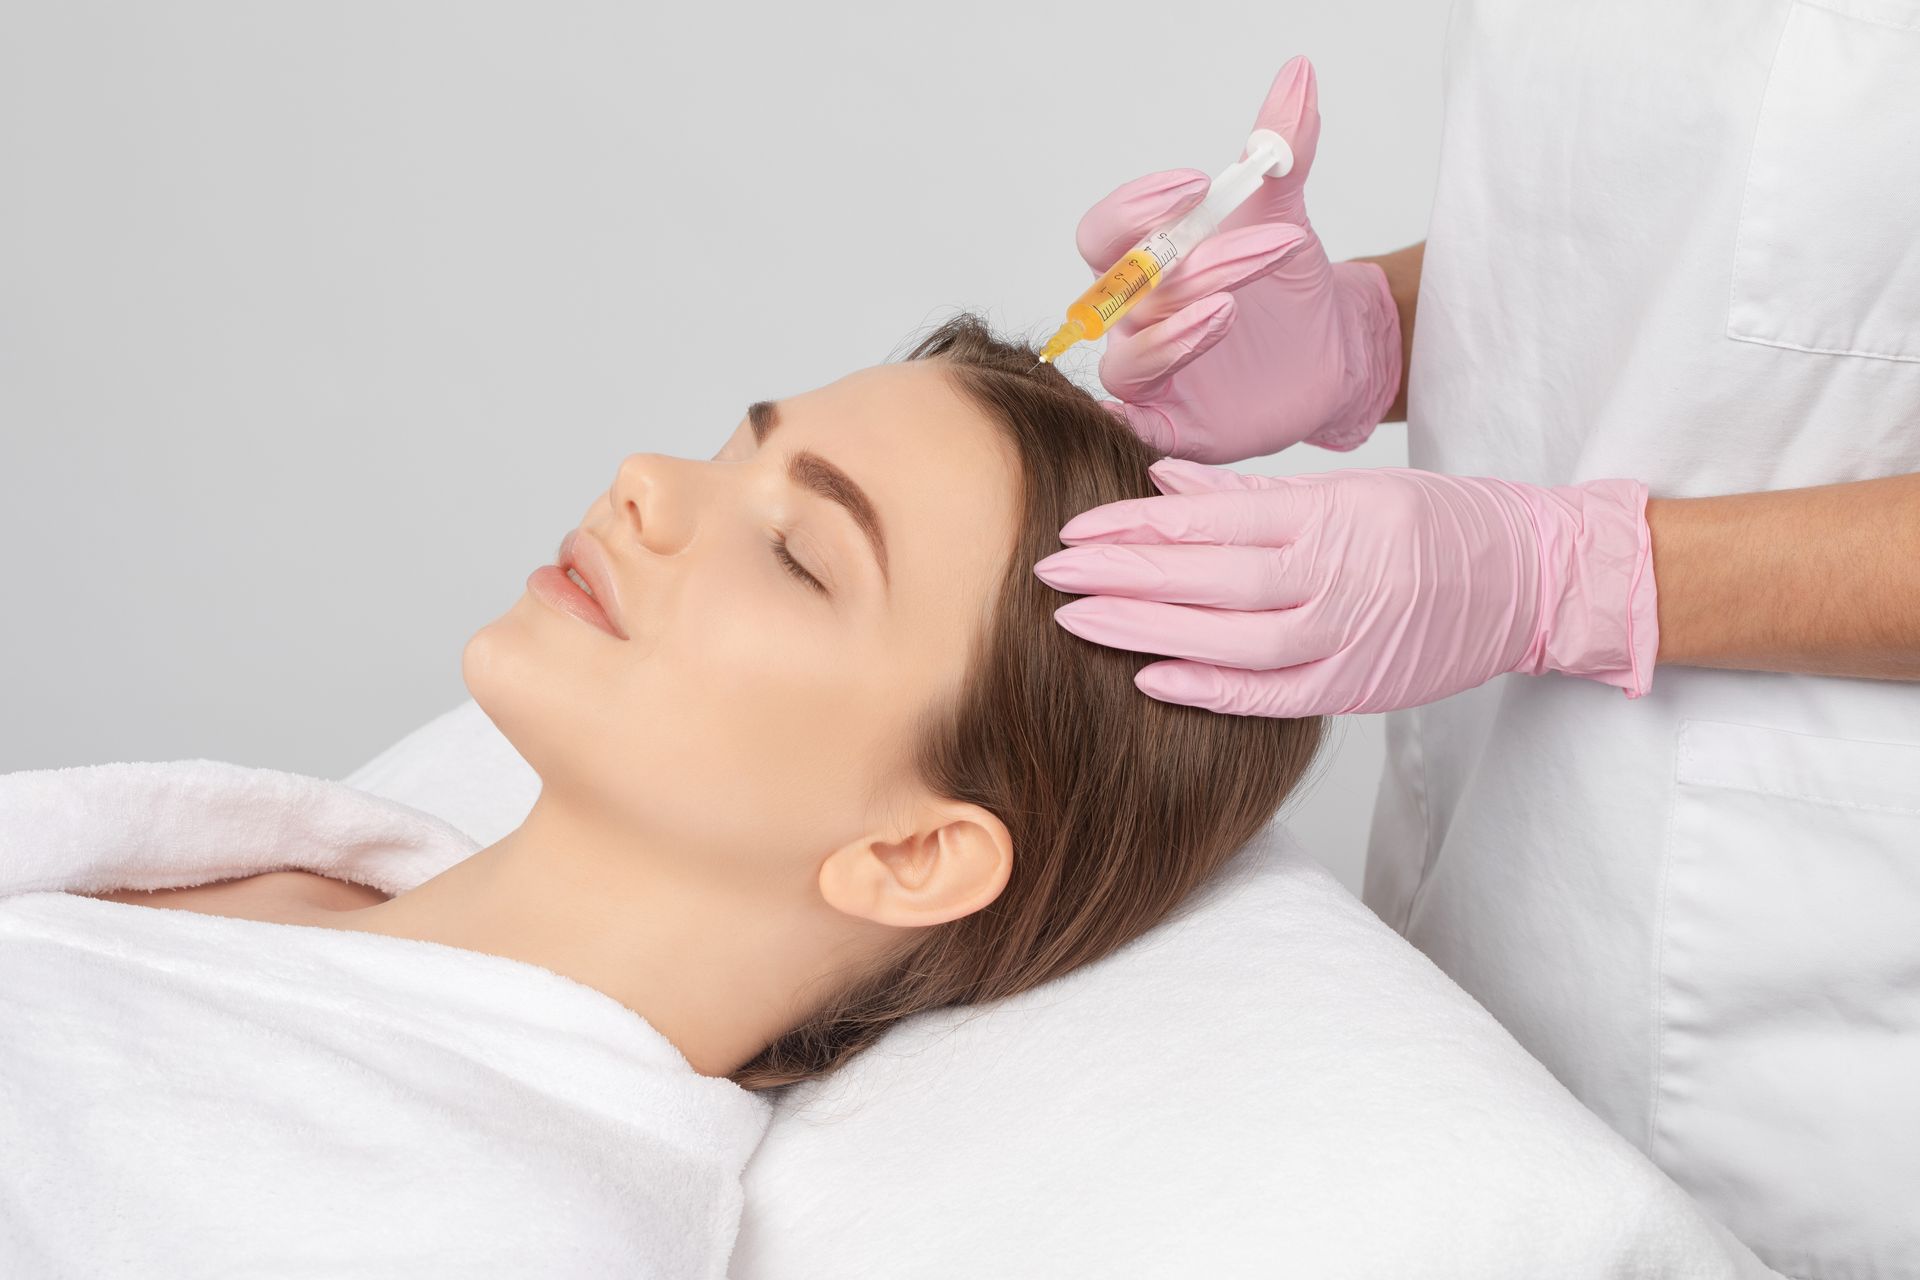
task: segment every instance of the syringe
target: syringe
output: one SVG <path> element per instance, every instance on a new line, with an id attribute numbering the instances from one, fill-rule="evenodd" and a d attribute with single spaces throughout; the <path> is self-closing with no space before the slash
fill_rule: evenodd
<path id="1" fill-rule="evenodd" d="M 1283 177 L 1293 166 L 1293 155 L 1287 142 L 1272 130 L 1259 129 L 1249 135 L 1246 157 L 1216 175 L 1203 202 L 1169 225 L 1151 233 L 1126 253 L 1066 310 L 1067 320 L 1043 346 L 1038 358 L 1044 363 L 1054 360 L 1079 341 L 1097 339 L 1197 245 L 1217 230 L 1222 220 L 1257 189 L 1265 176 Z"/>

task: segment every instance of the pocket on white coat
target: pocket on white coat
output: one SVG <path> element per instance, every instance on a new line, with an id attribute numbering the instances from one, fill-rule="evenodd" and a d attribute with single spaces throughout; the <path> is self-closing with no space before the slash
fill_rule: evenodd
<path id="1" fill-rule="evenodd" d="M 1920 969 L 1920 742 L 1889 743 L 1825 737 L 1757 726 L 1686 719 L 1680 729 L 1664 908 L 1650 1155 L 1771 1265 L 1794 1275 L 1900 1275 L 1920 1269 Z"/>
<path id="2" fill-rule="evenodd" d="M 1920 0 L 1794 0 L 1782 31 L 1760 109 L 1735 241 L 1727 335 L 1737 340 L 1815 353 L 1920 362 Z"/>

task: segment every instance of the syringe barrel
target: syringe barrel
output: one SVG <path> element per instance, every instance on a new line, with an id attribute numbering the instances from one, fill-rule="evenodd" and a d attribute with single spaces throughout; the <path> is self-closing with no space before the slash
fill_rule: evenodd
<path id="1" fill-rule="evenodd" d="M 1080 323 L 1088 340 L 1097 338 L 1206 238 L 1215 233 L 1223 219 L 1258 188 L 1265 175 L 1283 175 L 1292 168 L 1293 156 L 1288 144 L 1277 133 L 1259 129 L 1249 138 L 1246 156 L 1214 177 L 1205 200 L 1179 219 L 1147 235 L 1105 273 L 1067 310 L 1068 319 Z"/>
<path id="2" fill-rule="evenodd" d="M 1183 260 L 1199 244 L 1217 231 L 1222 216 L 1204 202 L 1155 234 L 1173 247 L 1173 261 Z"/>
<path id="3" fill-rule="evenodd" d="M 1207 195 L 1200 204 L 1163 231 L 1174 244 L 1179 257 L 1183 258 L 1202 241 L 1216 232 L 1226 217 L 1258 189 L 1266 176 L 1281 176 L 1292 170 L 1293 158 L 1291 149 L 1280 135 L 1265 129 L 1255 131 L 1249 138 L 1245 157 L 1225 169 L 1211 181 Z"/>

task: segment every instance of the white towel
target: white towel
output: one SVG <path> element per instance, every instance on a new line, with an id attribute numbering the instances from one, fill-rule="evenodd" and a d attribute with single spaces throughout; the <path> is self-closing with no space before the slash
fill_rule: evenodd
<path id="1" fill-rule="evenodd" d="M 740 1172 L 766 1128 L 768 1104 L 727 1081 L 698 1076 L 666 1038 L 610 997 L 538 967 L 437 944 L 119 904 L 40 890 L 175 886 L 299 865 L 398 893 L 472 852 L 475 843 L 437 819 L 328 781 L 205 761 L 27 772 L 0 777 L 0 915 L 0 1273 L 9 1276 L 723 1276 L 740 1215 Z"/>

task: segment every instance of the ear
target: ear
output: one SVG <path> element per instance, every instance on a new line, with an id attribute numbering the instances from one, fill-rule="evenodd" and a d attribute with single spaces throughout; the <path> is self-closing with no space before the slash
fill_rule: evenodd
<path id="1" fill-rule="evenodd" d="M 905 829 L 867 835 L 836 850 L 821 866 L 818 885 L 827 904 L 848 915 L 895 927 L 926 927 L 964 917 L 992 903 L 1003 891 L 1012 871 L 1013 847 L 1009 832 L 997 817 L 979 806 L 958 801 L 928 800 Z"/>

